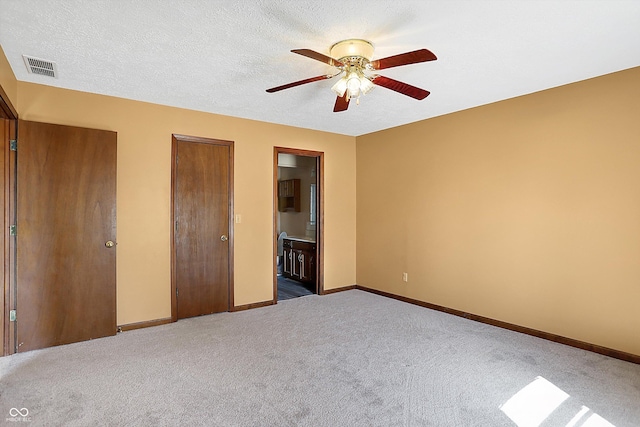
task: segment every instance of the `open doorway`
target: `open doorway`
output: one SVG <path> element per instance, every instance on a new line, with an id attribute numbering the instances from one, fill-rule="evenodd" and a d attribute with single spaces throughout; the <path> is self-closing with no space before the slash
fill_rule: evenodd
<path id="1" fill-rule="evenodd" d="M 307 295 L 323 293 L 322 229 L 323 221 L 323 152 L 275 147 L 274 155 L 274 302 Z"/>

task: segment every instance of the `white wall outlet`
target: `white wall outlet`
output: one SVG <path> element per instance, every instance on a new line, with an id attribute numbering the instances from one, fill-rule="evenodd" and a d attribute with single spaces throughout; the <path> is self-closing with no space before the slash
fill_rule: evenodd
<path id="1" fill-rule="evenodd" d="M 404 282 L 408 282 L 408 273 L 404 272 L 403 273 L 402 275 L 402 279 Z"/>

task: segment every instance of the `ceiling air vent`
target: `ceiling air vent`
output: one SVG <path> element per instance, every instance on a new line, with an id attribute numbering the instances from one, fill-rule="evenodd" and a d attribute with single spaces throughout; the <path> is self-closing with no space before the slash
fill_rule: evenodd
<path id="1" fill-rule="evenodd" d="M 29 73 L 42 75 L 57 78 L 57 68 L 55 62 L 36 58 L 25 55 L 22 55 L 26 66 Z"/>

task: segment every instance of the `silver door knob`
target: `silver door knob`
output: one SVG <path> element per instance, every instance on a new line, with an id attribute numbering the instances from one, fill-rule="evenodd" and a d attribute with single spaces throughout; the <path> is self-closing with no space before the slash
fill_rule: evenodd
<path id="1" fill-rule="evenodd" d="M 110 240 L 105 243 L 105 247 L 110 248 L 112 248 L 114 246 L 114 242 Z"/>
<path id="2" fill-rule="evenodd" d="M 222 235 L 220 238 L 223 242 L 228 240 L 228 237 L 226 235 Z"/>

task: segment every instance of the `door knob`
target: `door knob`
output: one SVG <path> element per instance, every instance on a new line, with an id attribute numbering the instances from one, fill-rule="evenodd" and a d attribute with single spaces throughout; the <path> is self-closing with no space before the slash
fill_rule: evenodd
<path id="1" fill-rule="evenodd" d="M 228 237 L 226 235 L 222 235 L 220 238 L 223 242 L 228 240 Z"/>
<path id="2" fill-rule="evenodd" d="M 112 248 L 114 246 L 114 242 L 110 240 L 106 242 L 105 245 L 108 248 Z"/>

